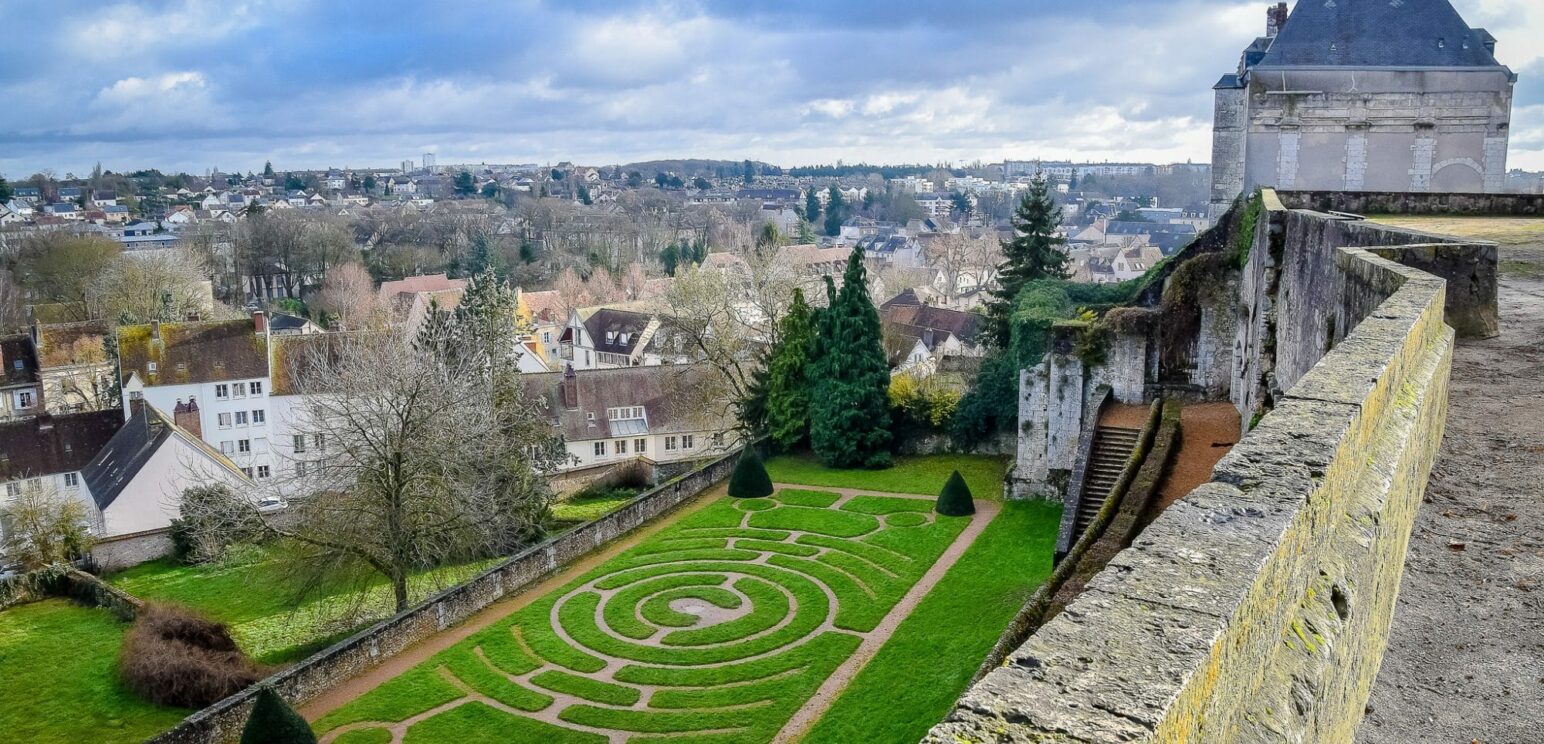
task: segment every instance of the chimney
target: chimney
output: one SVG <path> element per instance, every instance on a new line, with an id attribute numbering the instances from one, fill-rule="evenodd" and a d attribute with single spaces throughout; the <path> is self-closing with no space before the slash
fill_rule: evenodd
<path id="1" fill-rule="evenodd" d="M 252 316 L 255 334 L 264 335 L 267 333 L 267 320 L 264 311 L 258 310 L 253 312 Z"/>
<path id="2" fill-rule="evenodd" d="M 131 397 L 129 400 L 129 408 L 131 417 L 141 414 L 144 410 L 144 401 L 142 397 Z"/>
<path id="3" fill-rule="evenodd" d="M 200 410 L 196 402 L 196 397 L 190 397 L 186 405 L 179 398 L 174 409 L 174 422 L 177 426 L 202 439 Z"/>
<path id="4" fill-rule="evenodd" d="M 1267 21 L 1266 34 L 1267 38 L 1275 38 L 1288 21 L 1288 7 L 1286 2 L 1279 2 L 1275 6 L 1267 8 Z"/>
<path id="5" fill-rule="evenodd" d="M 565 366 L 562 383 L 562 401 L 565 408 L 571 410 L 575 410 L 579 408 L 576 374 L 571 364 Z"/>
<path id="6" fill-rule="evenodd" d="M 150 324 L 150 331 L 151 339 L 155 341 L 161 341 L 160 322 L 158 319 L 153 319 Z"/>

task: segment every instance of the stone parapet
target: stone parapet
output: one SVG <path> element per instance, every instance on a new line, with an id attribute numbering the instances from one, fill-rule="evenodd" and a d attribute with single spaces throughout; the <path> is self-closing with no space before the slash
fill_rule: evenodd
<path id="1" fill-rule="evenodd" d="M 1311 293 L 1318 309 L 1292 298 L 1273 307 L 1272 338 L 1292 338 L 1284 324 L 1297 323 L 1304 339 L 1290 382 L 1272 400 L 1273 407 L 1215 468 L 1214 479 L 1169 508 L 1089 584 L 1086 591 L 965 694 L 948 718 L 929 733 L 927 742 L 1331 742 L 1352 741 L 1385 648 L 1411 525 L 1441 439 L 1454 334 L 1444 322 L 1445 281 L 1353 246 L 1359 242 L 1303 244 L 1376 229 L 1364 223 L 1346 233 L 1326 215 L 1290 214 L 1268 193 L 1268 223 L 1258 232 L 1245 285 L 1309 289 L 1313 280 L 1327 293 Z M 1300 254 L 1316 258 L 1309 274 L 1276 281 L 1258 278 L 1265 263 Z M 1397 235 L 1368 241 L 1377 247 L 1415 240 Z"/>

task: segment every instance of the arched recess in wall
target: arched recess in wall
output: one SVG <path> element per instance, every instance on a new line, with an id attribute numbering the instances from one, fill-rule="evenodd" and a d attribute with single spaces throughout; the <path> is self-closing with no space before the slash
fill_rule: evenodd
<path id="1" fill-rule="evenodd" d="M 1484 190 L 1483 166 L 1469 158 L 1460 158 L 1441 161 L 1434 165 L 1430 186 L 1430 190 L 1437 193 L 1452 192 L 1480 192 Z"/>

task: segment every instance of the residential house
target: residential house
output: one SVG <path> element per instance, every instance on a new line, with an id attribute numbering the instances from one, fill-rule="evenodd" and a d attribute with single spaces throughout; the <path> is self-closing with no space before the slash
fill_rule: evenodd
<path id="1" fill-rule="evenodd" d="M 562 434 L 570 460 L 564 471 L 612 465 L 638 460 L 654 463 L 678 462 L 714 456 L 727 451 L 738 442 L 733 419 L 719 408 L 703 404 L 692 393 L 712 388 L 708 378 L 717 373 L 704 365 L 665 365 L 576 371 L 571 365 L 562 372 L 523 375 L 527 391 Z"/>
<path id="2" fill-rule="evenodd" d="M 320 334 L 326 332 L 320 326 L 308 319 L 285 313 L 275 313 L 269 321 L 269 331 L 271 336 L 292 335 L 305 335 Z"/>
<path id="3" fill-rule="evenodd" d="M 56 415 L 77 412 L 99 410 L 108 406 L 118 373 L 107 354 L 105 340 L 111 329 L 106 319 L 71 323 L 34 323 L 32 330 L 32 348 L 37 359 L 42 401 L 47 411 Z"/>
<path id="4" fill-rule="evenodd" d="M 928 373 L 934 370 L 947 357 L 981 357 L 984 353 L 982 334 L 986 324 L 983 315 L 920 304 L 908 304 L 905 293 L 882 305 L 880 312 L 886 349 L 892 367 L 898 372 Z"/>
<path id="5" fill-rule="evenodd" d="M 261 482 L 272 476 L 274 461 L 270 448 L 271 439 L 268 404 L 270 388 L 269 335 L 265 313 L 257 311 L 250 320 L 174 323 L 124 326 L 117 329 L 124 414 L 129 417 L 137 401 L 178 414 L 175 422 L 235 461 L 245 474 Z"/>
<path id="6" fill-rule="evenodd" d="M 37 362 L 30 339 L 25 335 L 0 338 L 0 395 L 0 420 L 4 420 L 32 416 L 44 411 L 42 389 L 38 378 Z"/>
<path id="7" fill-rule="evenodd" d="M 659 315 L 604 307 L 584 310 L 571 309 L 568 323 L 559 339 L 558 359 L 565 364 L 581 370 L 623 367 L 689 363 L 693 359 L 685 350 L 678 332 L 680 321 Z"/>
<path id="8" fill-rule="evenodd" d="M 237 465 L 156 407 L 139 403 L 125 423 L 117 410 L 75 416 L 111 415 L 116 430 L 80 470 L 79 477 L 90 500 L 95 523 L 93 532 L 101 540 L 167 529 L 179 517 L 181 493 L 194 486 L 224 485 L 239 496 L 252 496 L 253 483 Z"/>
<path id="9" fill-rule="evenodd" d="M 79 499 L 88 513 L 94 512 L 90 491 L 82 477 L 82 472 L 122 425 L 122 414 L 116 409 L 58 416 L 42 415 L 33 418 L 0 423 L 0 505 L 9 504 L 29 491 L 61 495 Z M 4 535 L 8 525 L 0 520 L 0 535 Z"/>

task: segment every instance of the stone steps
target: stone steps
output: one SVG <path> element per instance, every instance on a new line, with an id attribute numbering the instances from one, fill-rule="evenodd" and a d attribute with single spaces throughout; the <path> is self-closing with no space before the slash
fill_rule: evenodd
<path id="1" fill-rule="evenodd" d="M 1096 517 L 1119 479 L 1120 475 L 1136 446 L 1140 435 L 1139 430 L 1112 426 L 1099 426 L 1096 430 L 1087 466 L 1075 524 L 1075 534 L 1080 535 Z"/>

